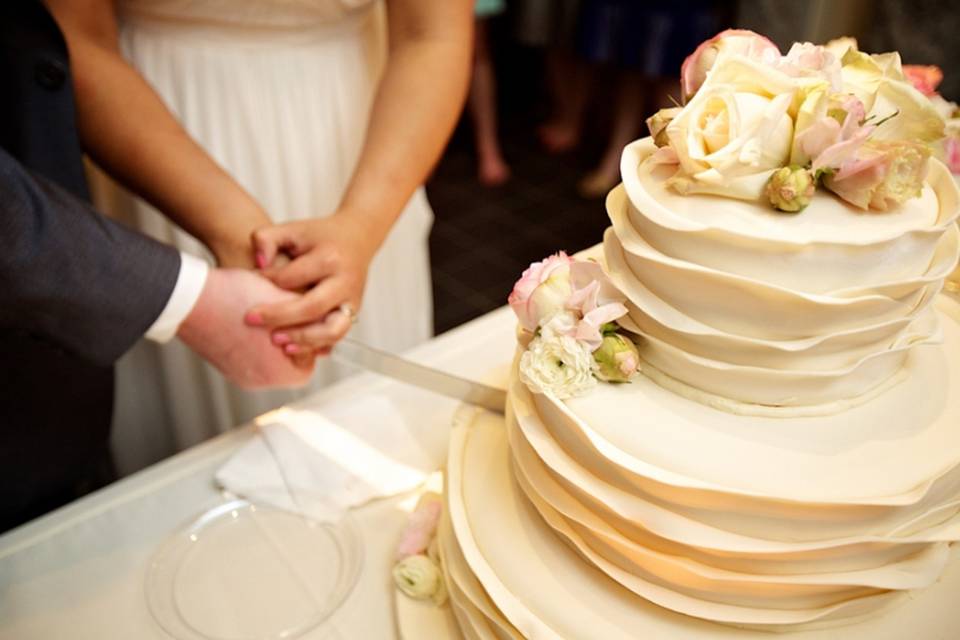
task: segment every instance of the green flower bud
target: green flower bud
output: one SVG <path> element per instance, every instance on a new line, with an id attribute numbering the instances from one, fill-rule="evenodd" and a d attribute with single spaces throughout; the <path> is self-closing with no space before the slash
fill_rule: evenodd
<path id="1" fill-rule="evenodd" d="M 815 192 L 816 180 L 813 174 L 807 169 L 793 165 L 779 169 L 773 173 L 766 186 L 766 194 L 774 208 L 786 212 L 795 213 L 804 209 L 809 203 Z"/>
<path id="2" fill-rule="evenodd" d="M 626 382 L 638 371 L 640 363 L 639 351 L 633 341 L 619 334 L 613 333 L 604 335 L 601 345 L 593 353 L 595 365 L 595 374 L 599 379 L 610 382 Z"/>

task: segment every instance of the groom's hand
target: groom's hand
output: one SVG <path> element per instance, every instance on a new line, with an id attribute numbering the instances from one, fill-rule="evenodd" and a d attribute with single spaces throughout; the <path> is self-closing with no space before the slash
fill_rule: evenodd
<path id="1" fill-rule="evenodd" d="M 193 350 L 212 364 L 234 383 L 245 389 L 303 386 L 313 373 L 314 358 L 300 354 L 294 362 L 272 343 L 268 330 L 247 326 L 243 320 L 244 313 L 253 306 L 263 304 L 274 304 L 296 300 L 301 296 L 278 288 L 267 279 L 253 272 L 233 269 L 211 269 L 200 297 L 192 310 L 179 329 L 178 336 Z"/>

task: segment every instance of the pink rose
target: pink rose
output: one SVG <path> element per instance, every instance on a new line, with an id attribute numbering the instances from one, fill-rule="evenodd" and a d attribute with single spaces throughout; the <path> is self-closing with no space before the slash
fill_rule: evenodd
<path id="1" fill-rule="evenodd" d="M 923 182 L 926 176 L 930 154 L 929 148 L 922 144 L 904 141 L 867 143 L 862 147 L 855 158 L 847 163 L 835 174 L 824 176 L 824 185 L 844 200 L 862 209 L 888 210 L 897 206 L 909 199 L 920 195 Z"/>
<path id="2" fill-rule="evenodd" d="M 876 127 L 864 124 L 865 110 L 863 103 L 853 95 L 830 98 L 831 105 L 821 117 L 796 135 L 796 142 L 804 154 L 812 160 L 812 170 L 816 172 L 821 169 L 839 169 L 847 162 L 851 160 Z"/>
<path id="3" fill-rule="evenodd" d="M 600 330 L 603 325 L 625 315 L 627 310 L 623 303 L 626 299 L 612 283 L 598 263 L 591 261 L 576 261 L 562 252 L 542 261 L 532 264 L 517 283 L 508 300 L 524 329 L 531 334 L 541 328 L 576 339 L 590 347 L 591 351 L 598 347 L 602 338 Z"/>
<path id="4" fill-rule="evenodd" d="M 938 66 L 932 65 L 903 65 L 902 70 L 907 79 L 915 88 L 926 96 L 930 97 L 936 94 L 936 90 L 943 78 L 942 70 Z"/>
<path id="5" fill-rule="evenodd" d="M 960 139 L 953 137 L 947 137 L 944 142 L 946 161 L 951 173 L 956 175 L 960 173 Z"/>
<path id="6" fill-rule="evenodd" d="M 570 283 L 570 265 L 574 262 L 566 253 L 560 252 L 541 261 L 533 263 L 525 270 L 508 298 L 508 303 L 514 311 L 522 327 L 529 332 L 535 332 L 540 325 L 558 312 L 563 310 L 572 291 Z"/>
<path id="7" fill-rule="evenodd" d="M 838 58 L 825 47 L 808 43 L 795 43 L 784 57 L 778 60 L 776 65 L 779 70 L 793 77 L 821 77 L 827 80 L 833 90 L 838 91 L 842 88 L 841 64 Z"/>
<path id="8" fill-rule="evenodd" d="M 623 303 L 626 299 L 607 277 L 600 265 L 594 262 L 580 261 L 571 265 L 571 280 L 573 287 L 573 292 L 567 303 L 567 309 L 578 313 L 580 320 L 577 324 L 573 336 L 577 340 L 587 344 L 591 351 L 596 350 L 601 344 L 603 337 L 601 333 L 602 326 L 627 314 L 628 310 Z"/>
<path id="9" fill-rule="evenodd" d="M 721 55 L 739 54 L 770 65 L 780 59 L 781 55 L 777 46 L 767 38 L 748 30 L 728 29 L 699 45 L 695 51 L 684 60 L 681 69 L 681 89 L 684 102 L 695 93 L 703 83 L 708 73 Z"/>
<path id="10" fill-rule="evenodd" d="M 407 557 L 425 553 L 431 542 L 436 530 L 442 510 L 442 501 L 436 494 L 428 494 L 423 496 L 412 514 L 408 523 L 401 536 L 397 551 L 397 561 L 401 560 Z"/>

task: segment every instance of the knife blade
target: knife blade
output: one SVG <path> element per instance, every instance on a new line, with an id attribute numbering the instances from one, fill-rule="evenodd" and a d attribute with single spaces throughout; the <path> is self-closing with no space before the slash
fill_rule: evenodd
<path id="1" fill-rule="evenodd" d="M 469 380 L 423 365 L 411 361 L 351 339 L 343 339 L 334 347 L 332 355 L 342 362 L 359 366 L 373 372 L 390 377 L 399 381 L 496 412 L 503 414 L 505 410 L 506 392 L 502 389 Z"/>

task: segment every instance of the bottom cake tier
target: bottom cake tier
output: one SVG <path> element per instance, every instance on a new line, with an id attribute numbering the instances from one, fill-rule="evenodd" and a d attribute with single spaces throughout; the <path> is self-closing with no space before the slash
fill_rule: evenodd
<path id="1" fill-rule="evenodd" d="M 634 593 L 595 567 L 548 525 L 527 498 L 514 475 L 503 416 L 474 411 L 460 415 L 452 436 L 446 491 L 447 507 L 438 534 L 450 601 L 461 635 L 468 640 L 506 639 L 623 640 L 642 638 L 669 638 L 673 640 L 744 639 L 766 637 L 759 631 L 718 624 L 670 611 Z M 804 625 L 764 626 L 764 630 L 789 631 L 796 640 L 901 640 L 905 638 L 951 638 L 960 624 L 960 610 L 954 604 L 960 589 L 960 549 L 955 544 L 950 550 L 946 569 L 938 581 L 927 589 L 864 603 L 844 609 L 843 629 L 819 629 L 837 624 L 839 619 L 825 619 Z M 419 637 L 416 629 L 403 629 L 403 637 Z"/>

